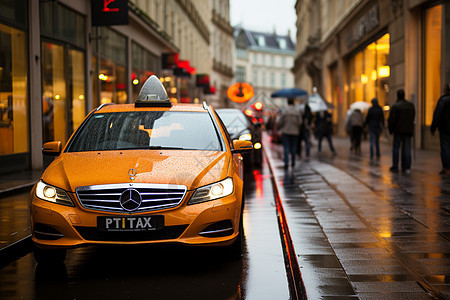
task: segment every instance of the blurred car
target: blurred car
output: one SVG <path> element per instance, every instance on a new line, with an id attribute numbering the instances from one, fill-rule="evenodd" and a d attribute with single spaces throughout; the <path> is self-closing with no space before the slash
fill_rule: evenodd
<path id="1" fill-rule="evenodd" d="M 94 244 L 122 245 L 168 243 L 227 246 L 239 252 L 242 232 L 243 182 L 242 153 L 252 149 L 252 142 L 244 140 L 231 140 L 212 107 L 196 104 L 172 104 L 158 78 L 152 75 L 145 83 L 135 104 L 103 105 L 91 112 L 71 137 L 63 150 L 59 141 L 45 143 L 42 152 L 58 156 L 49 166 L 31 192 L 31 220 L 34 258 L 40 263 L 64 260 L 68 248 Z"/>
<path id="2" fill-rule="evenodd" d="M 251 164 L 259 166 L 262 161 L 261 127 L 259 123 L 252 123 L 249 119 L 241 110 L 232 108 L 224 108 L 218 109 L 216 111 L 222 120 L 226 127 L 232 140 L 238 139 L 239 140 L 247 140 L 252 142 L 254 149 L 254 151 L 244 155 L 244 161 L 247 161 Z"/>

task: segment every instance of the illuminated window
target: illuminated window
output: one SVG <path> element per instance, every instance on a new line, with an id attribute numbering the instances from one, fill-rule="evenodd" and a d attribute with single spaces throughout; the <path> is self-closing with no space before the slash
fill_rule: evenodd
<path id="1" fill-rule="evenodd" d="M 425 15 L 425 60 L 424 64 L 425 70 L 424 78 L 425 88 L 425 97 L 424 101 L 425 105 L 425 126 L 431 126 L 434 110 L 442 91 L 441 76 L 440 72 L 441 68 L 441 38 L 442 30 L 441 26 L 442 22 L 441 18 L 442 14 L 442 5 L 438 5 L 426 10 Z"/>
<path id="2" fill-rule="evenodd" d="M 28 104 L 27 89 L 28 85 L 27 72 L 28 68 L 27 49 L 27 35 L 22 31 L 0 24 L 0 53 L 2 53 L 0 61 L 0 155 L 20 153 L 24 153 L 29 151 L 28 138 Z"/>
<path id="3" fill-rule="evenodd" d="M 386 34 L 376 41 L 370 44 L 350 58 L 348 62 L 348 81 L 346 85 L 350 104 L 356 101 L 364 101 L 368 102 L 376 96 L 382 106 L 386 103 L 387 95 L 389 88 L 388 80 L 390 75 L 390 69 L 387 60 L 389 53 L 390 46 L 389 42 L 390 34 Z"/>

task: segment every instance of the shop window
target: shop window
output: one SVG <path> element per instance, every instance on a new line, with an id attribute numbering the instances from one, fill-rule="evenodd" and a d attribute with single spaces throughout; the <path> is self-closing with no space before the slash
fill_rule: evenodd
<path id="1" fill-rule="evenodd" d="M 28 119 L 28 104 L 27 89 L 28 85 L 27 72 L 28 68 L 27 49 L 27 40 L 25 32 L 0 24 L 0 155 L 12 154 L 29 152 Z"/>
<path id="2" fill-rule="evenodd" d="M 374 97 L 378 98 L 380 105 L 383 106 L 386 104 L 387 94 L 389 87 L 388 81 L 390 74 L 390 68 L 388 64 L 388 59 L 390 46 L 389 41 L 389 34 L 385 34 L 380 38 L 352 56 L 348 62 L 348 80 L 345 89 L 348 93 L 349 104 L 358 101 L 370 102 Z"/>
<path id="3" fill-rule="evenodd" d="M 81 123 L 85 116 L 85 88 L 84 53 L 78 50 L 70 49 L 64 46 L 48 42 L 42 42 L 42 84 L 43 92 L 42 96 L 43 118 L 43 136 L 44 142 L 56 140 L 65 143 L 70 135 Z M 69 63 L 65 64 L 66 60 Z"/>
<path id="4" fill-rule="evenodd" d="M 43 93 L 42 105 L 43 109 L 43 120 L 44 142 L 56 140 L 64 142 L 67 140 L 66 111 L 66 82 L 65 78 L 64 49 L 63 45 L 58 45 L 46 42 L 42 42 L 42 71 Z"/>

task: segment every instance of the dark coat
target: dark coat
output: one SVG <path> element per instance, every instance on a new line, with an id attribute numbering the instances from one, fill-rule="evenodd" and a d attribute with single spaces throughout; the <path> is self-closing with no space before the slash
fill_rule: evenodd
<path id="1" fill-rule="evenodd" d="M 412 136 L 414 132 L 414 126 L 415 110 L 414 105 L 410 102 L 404 99 L 398 99 L 395 104 L 391 108 L 388 120 L 388 124 L 389 132 L 392 134 L 404 135 L 408 135 Z"/>
<path id="2" fill-rule="evenodd" d="M 378 105 L 374 105 L 370 108 L 369 108 L 367 116 L 366 115 L 365 125 L 369 125 L 368 126 L 370 132 L 374 132 L 378 134 L 380 134 L 384 125 L 385 121 L 383 109 Z"/>
<path id="3" fill-rule="evenodd" d="M 331 135 L 332 133 L 332 118 L 331 114 L 326 111 L 321 111 L 316 113 L 315 126 L 315 132 L 317 136 L 324 136 Z"/>
<path id="4" fill-rule="evenodd" d="M 433 119 L 430 130 L 433 134 L 437 129 L 442 133 L 450 133 L 450 94 L 448 94 L 440 97 L 437 104 L 434 112 Z"/>

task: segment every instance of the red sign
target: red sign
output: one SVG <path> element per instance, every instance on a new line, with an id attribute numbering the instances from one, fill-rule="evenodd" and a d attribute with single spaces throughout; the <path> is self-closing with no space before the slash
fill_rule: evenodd
<path id="1" fill-rule="evenodd" d="M 128 0 L 91 0 L 91 6 L 92 26 L 99 26 L 122 25 L 129 25 L 128 14 Z"/>

